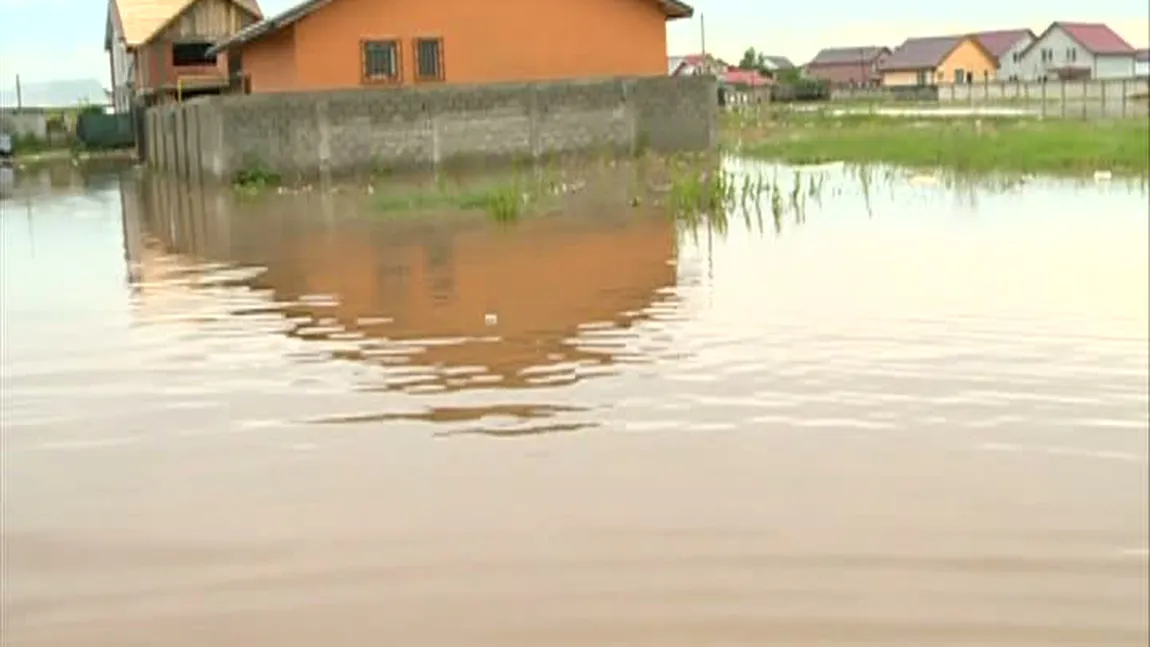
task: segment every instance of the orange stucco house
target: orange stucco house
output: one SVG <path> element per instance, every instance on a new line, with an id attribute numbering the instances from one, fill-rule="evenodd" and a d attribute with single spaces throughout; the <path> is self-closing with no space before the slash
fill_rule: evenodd
<path id="1" fill-rule="evenodd" d="M 251 92 L 305 91 L 374 86 L 409 86 L 433 83 L 482 83 L 624 76 L 662 76 L 666 74 L 666 21 L 690 17 L 694 9 L 677 0 L 365 0 L 309 0 L 216 43 L 215 52 L 226 52 L 247 78 Z"/>

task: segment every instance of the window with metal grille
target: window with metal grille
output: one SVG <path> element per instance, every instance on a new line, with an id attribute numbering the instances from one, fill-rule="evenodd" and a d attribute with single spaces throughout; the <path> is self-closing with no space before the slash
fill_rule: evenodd
<path id="1" fill-rule="evenodd" d="M 416 80 L 421 81 L 442 81 L 444 77 L 443 56 L 443 46 L 442 39 L 430 38 L 415 39 L 414 47 L 416 58 Z"/>
<path id="2" fill-rule="evenodd" d="M 393 82 L 400 79 L 399 42 L 394 40 L 384 41 L 364 41 L 362 45 L 363 52 L 363 74 L 365 82 Z"/>

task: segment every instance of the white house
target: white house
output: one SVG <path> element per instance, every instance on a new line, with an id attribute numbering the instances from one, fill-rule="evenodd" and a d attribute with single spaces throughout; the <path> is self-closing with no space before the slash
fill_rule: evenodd
<path id="1" fill-rule="evenodd" d="M 1017 65 L 1017 75 L 1023 80 L 1093 78 L 1098 79 L 1115 79 L 1130 78 L 1135 75 L 1135 49 L 1124 39 L 1106 25 L 1097 23 L 1054 22 L 1019 54 Z"/>
<path id="2" fill-rule="evenodd" d="M 719 76 L 729 67 L 722 61 L 708 54 L 690 54 L 668 57 L 668 74 L 672 76 L 690 76 L 708 74 Z"/>
<path id="3" fill-rule="evenodd" d="M 1020 80 L 1023 76 L 1020 67 L 1021 53 L 1025 51 L 1037 37 L 1029 28 L 989 31 L 973 34 L 980 44 L 998 60 L 998 67 L 996 77 L 999 81 Z"/>
<path id="4" fill-rule="evenodd" d="M 1135 75 L 1141 78 L 1145 78 L 1150 77 L 1150 49 L 1144 49 L 1137 52 L 1135 58 Z"/>
<path id="5" fill-rule="evenodd" d="M 108 2 L 105 37 L 105 50 L 110 54 L 112 93 L 111 100 L 114 112 L 129 112 L 131 105 L 135 80 L 135 57 L 130 53 L 114 2 Z"/>

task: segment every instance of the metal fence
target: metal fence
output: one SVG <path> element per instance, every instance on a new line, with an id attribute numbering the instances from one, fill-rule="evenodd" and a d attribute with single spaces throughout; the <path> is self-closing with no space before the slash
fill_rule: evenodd
<path id="1" fill-rule="evenodd" d="M 76 126 L 76 137 L 85 148 L 92 149 L 103 149 L 128 148 L 135 145 L 135 129 L 131 114 L 127 113 L 108 114 L 93 112 L 84 112 L 79 115 Z"/>

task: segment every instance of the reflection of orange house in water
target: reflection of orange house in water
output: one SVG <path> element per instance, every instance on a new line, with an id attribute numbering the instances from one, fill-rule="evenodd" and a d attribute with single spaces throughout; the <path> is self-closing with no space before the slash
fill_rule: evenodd
<path id="1" fill-rule="evenodd" d="M 221 206 L 220 202 L 176 194 L 175 183 L 150 185 L 144 209 L 149 231 L 171 251 L 204 257 L 208 260 L 268 267 L 252 286 L 271 290 L 290 316 L 312 319 L 295 334 L 305 337 L 326 337 L 332 333 L 306 333 L 324 320 L 336 319 L 342 332 L 364 334 L 361 359 L 382 342 L 408 340 L 421 349 L 408 360 L 425 366 L 476 367 L 510 385 L 527 385 L 523 370 L 568 362 L 609 363 L 613 359 L 606 350 L 580 350 L 570 343 L 581 325 L 598 321 L 625 327 L 651 305 L 660 289 L 674 285 L 675 228 L 669 220 L 626 212 L 617 219 L 596 215 L 531 218 L 509 228 L 489 225 L 478 217 L 382 220 L 368 216 L 345 218 L 326 225 L 320 196 L 290 197 L 257 211 L 204 214 L 202 204 Z M 335 305 L 309 304 L 308 296 L 334 296 Z M 488 313 L 498 316 L 494 326 L 487 319 Z"/>

